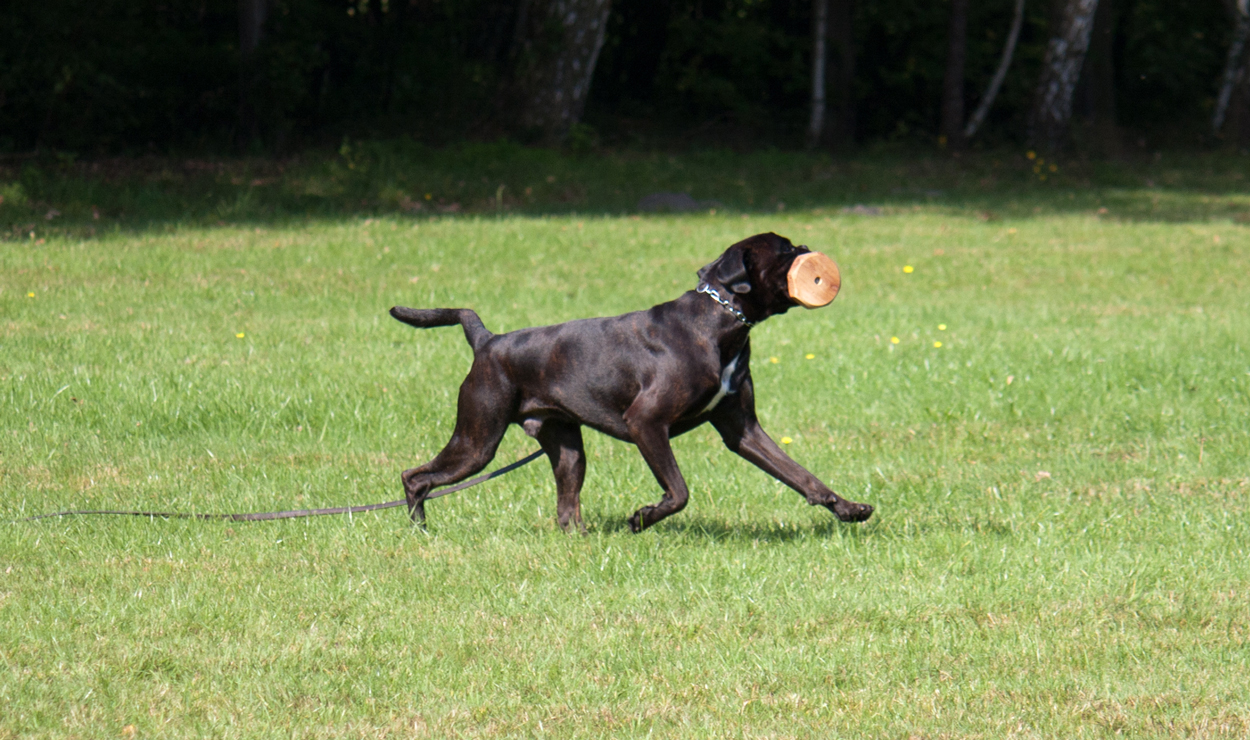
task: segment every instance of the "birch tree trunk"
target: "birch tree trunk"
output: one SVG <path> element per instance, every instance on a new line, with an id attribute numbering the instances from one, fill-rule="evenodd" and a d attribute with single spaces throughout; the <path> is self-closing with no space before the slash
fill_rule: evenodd
<path id="1" fill-rule="evenodd" d="M 1098 0 L 1065 0 L 1058 34 L 1050 40 L 1044 60 L 1030 123 L 1029 142 L 1048 152 L 1058 151 L 1064 143 L 1072 113 L 1072 98 L 1088 48 Z"/>
<path id="2" fill-rule="evenodd" d="M 977 109 L 970 118 L 963 132 L 965 139 L 970 139 L 976 132 L 984 121 L 992 104 L 998 93 L 1005 78 L 1013 57 L 1023 23 L 1025 0 L 1016 0 L 1015 11 L 1012 23 L 1004 49 L 1000 64 L 986 90 Z"/>
<path id="3" fill-rule="evenodd" d="M 816 147 L 823 133 L 826 102 L 826 63 L 827 57 L 826 42 L 828 26 L 828 0 L 813 0 L 812 20 L 813 40 L 811 106 L 809 125 L 807 135 L 807 145 L 809 149 Z"/>
<path id="4" fill-rule="evenodd" d="M 967 26 L 968 0 L 952 0 L 948 39 L 947 63 L 943 84 L 943 95 L 941 111 L 940 133 L 946 145 L 953 150 L 963 149 L 964 140 L 963 134 L 964 120 L 964 76 L 967 45 Z"/>
<path id="5" fill-rule="evenodd" d="M 562 140 L 573 125 L 579 122 L 583 113 L 595 65 L 603 44 L 610 7 L 610 0 L 521 0 L 513 58 L 514 66 L 510 89 L 504 96 L 504 106 L 513 109 L 516 123 L 524 129 L 537 132 L 544 141 L 551 143 Z"/>
<path id="6" fill-rule="evenodd" d="M 1232 43 L 1229 50 L 1223 75 L 1223 79 L 1212 121 L 1213 132 L 1218 135 L 1224 124 L 1233 90 L 1245 73 L 1241 60 L 1250 31 L 1250 3 L 1246 0 L 1237 0 L 1236 9 L 1236 24 Z"/>

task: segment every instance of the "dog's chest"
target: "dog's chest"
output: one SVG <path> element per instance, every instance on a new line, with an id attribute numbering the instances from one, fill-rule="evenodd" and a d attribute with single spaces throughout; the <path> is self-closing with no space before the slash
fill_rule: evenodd
<path id="1" fill-rule="evenodd" d="M 708 404 L 704 407 L 700 413 L 706 413 L 712 410 L 727 395 L 737 391 L 733 386 L 733 377 L 736 371 L 741 356 L 741 352 L 723 367 L 720 376 L 720 384 L 715 395 Z"/>

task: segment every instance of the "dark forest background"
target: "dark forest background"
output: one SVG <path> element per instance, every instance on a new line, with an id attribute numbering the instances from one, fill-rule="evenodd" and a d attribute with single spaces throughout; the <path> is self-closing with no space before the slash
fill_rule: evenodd
<path id="1" fill-rule="evenodd" d="M 519 123 L 508 92 L 524 60 L 525 16 L 539 0 L 273 0 L 257 7 L 256 0 L 54 0 L 7 3 L 0 26 L 0 152 L 65 151 L 84 155 L 234 151 L 277 153 L 359 138 L 410 137 L 429 144 L 508 138 L 528 144 L 552 133 Z M 556 132 L 563 145 L 575 147 L 802 146 L 810 117 L 814 4 L 812 0 L 615 0 L 606 11 L 606 29 L 583 111 Z M 1250 131 L 1245 79 L 1238 81 L 1224 129 L 1214 132 L 1211 119 L 1238 26 L 1236 4 L 1223 0 L 1101 0 L 1095 34 L 1074 96 L 1070 146 L 1094 151 L 1245 143 Z M 938 145 L 953 0 L 830 0 L 829 123 L 818 146 L 833 149 L 898 141 Z M 973 147 L 1023 144 L 1047 46 L 1063 11 L 1063 2 L 1030 0 L 1012 66 Z M 998 64 L 1014 12 L 1014 0 L 965 0 L 967 41 L 961 96 L 968 112 L 977 104 Z M 263 10 L 250 38 L 245 13 Z"/>

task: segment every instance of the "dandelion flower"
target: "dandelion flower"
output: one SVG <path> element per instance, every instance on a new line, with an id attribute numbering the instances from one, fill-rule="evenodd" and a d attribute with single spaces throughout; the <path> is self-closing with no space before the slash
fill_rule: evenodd
<path id="1" fill-rule="evenodd" d="M 237 338 L 241 339 L 245 337 L 245 333 L 241 332 L 235 334 L 236 338 Z"/>
<path id="2" fill-rule="evenodd" d="M 947 325 L 943 324 L 939 324 L 937 328 L 941 331 L 945 331 L 947 329 Z"/>
<path id="3" fill-rule="evenodd" d="M 769 358 L 769 362 L 773 364 L 777 364 L 779 363 L 779 359 L 774 356 Z"/>
<path id="4" fill-rule="evenodd" d="M 28 292 L 27 297 L 29 298 L 33 298 L 35 297 L 35 293 L 33 292 Z"/>
<path id="5" fill-rule="evenodd" d="M 781 442 L 788 445 L 792 444 L 793 440 L 789 437 L 785 436 L 781 438 Z"/>
<path id="6" fill-rule="evenodd" d="M 938 348 L 942 347 L 942 342 L 940 341 L 935 341 L 934 340 L 933 345 L 934 348 Z"/>
<path id="7" fill-rule="evenodd" d="M 909 265 L 905 265 L 903 268 L 903 272 L 909 274 L 913 272 L 914 270 L 913 266 Z"/>
<path id="8" fill-rule="evenodd" d="M 896 345 L 899 344 L 900 340 L 897 336 L 893 336 L 889 339 L 891 343 Z"/>
<path id="9" fill-rule="evenodd" d="M 809 353 L 805 355 L 805 359 L 810 360 L 815 359 L 815 355 L 811 353 Z"/>

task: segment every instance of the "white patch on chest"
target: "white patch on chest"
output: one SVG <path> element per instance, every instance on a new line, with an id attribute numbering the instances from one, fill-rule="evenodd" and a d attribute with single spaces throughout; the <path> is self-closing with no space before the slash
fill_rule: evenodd
<path id="1" fill-rule="evenodd" d="M 700 413 L 706 413 L 710 411 L 727 395 L 731 392 L 731 381 L 741 354 L 733 358 L 722 370 L 720 378 L 720 385 L 716 394 L 705 408 Z"/>

